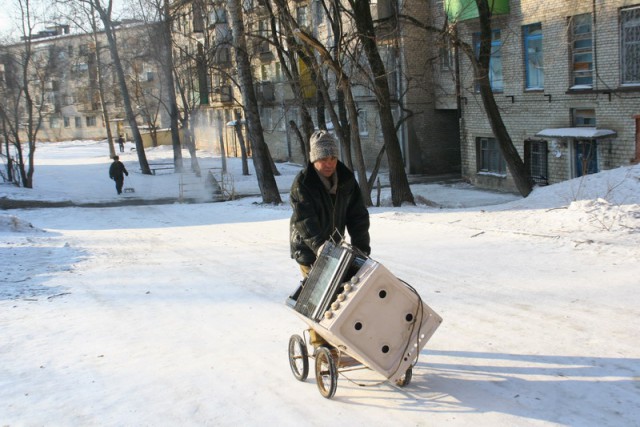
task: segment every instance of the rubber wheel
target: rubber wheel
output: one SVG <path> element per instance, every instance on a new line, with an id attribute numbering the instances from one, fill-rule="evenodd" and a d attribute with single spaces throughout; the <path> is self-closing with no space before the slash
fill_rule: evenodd
<path id="1" fill-rule="evenodd" d="M 397 380 L 396 381 L 396 385 L 399 387 L 405 387 L 409 385 L 411 381 L 412 377 L 412 367 L 409 367 L 406 371 L 404 375 L 402 376 Z"/>
<path id="2" fill-rule="evenodd" d="M 315 374 L 318 388 L 322 396 L 328 399 L 332 398 L 335 394 L 337 387 L 337 370 L 335 361 L 332 356 L 330 350 L 324 346 L 319 346 L 315 352 Z"/>
<path id="3" fill-rule="evenodd" d="M 298 335 L 291 335 L 288 346 L 288 354 L 290 366 L 293 374 L 296 379 L 300 381 L 304 381 L 307 379 L 309 371 L 309 366 L 308 353 L 305 341 Z"/>

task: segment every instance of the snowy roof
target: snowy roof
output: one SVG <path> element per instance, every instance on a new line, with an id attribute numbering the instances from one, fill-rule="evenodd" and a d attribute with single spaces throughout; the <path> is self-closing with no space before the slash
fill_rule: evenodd
<path id="1" fill-rule="evenodd" d="M 541 137 L 566 138 L 580 138 L 593 139 L 617 135 L 616 131 L 608 129 L 600 129 L 593 127 L 572 127 L 568 128 L 555 128 L 543 129 L 535 135 Z"/>

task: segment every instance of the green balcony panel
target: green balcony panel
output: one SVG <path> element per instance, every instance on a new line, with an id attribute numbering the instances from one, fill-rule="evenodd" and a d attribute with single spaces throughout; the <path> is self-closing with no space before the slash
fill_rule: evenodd
<path id="1" fill-rule="evenodd" d="M 443 3 L 449 20 L 452 22 L 461 21 L 477 18 L 479 15 L 475 0 L 445 0 Z M 510 10 L 509 7 L 509 0 L 489 0 L 489 5 L 494 15 L 499 14 L 508 14 Z"/>

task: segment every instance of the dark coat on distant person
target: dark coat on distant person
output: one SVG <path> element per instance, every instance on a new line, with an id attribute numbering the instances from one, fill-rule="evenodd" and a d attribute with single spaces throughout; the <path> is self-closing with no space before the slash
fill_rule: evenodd
<path id="1" fill-rule="evenodd" d="M 338 187 L 335 195 L 331 195 L 324 186 L 312 163 L 308 163 L 307 168 L 301 171 L 293 181 L 290 193 L 290 201 L 293 211 L 290 221 L 290 243 L 291 257 L 296 260 L 298 264 L 310 266 L 315 262 L 318 249 L 329 239 L 339 242 L 347 229 L 351 244 L 368 255 L 371 251 L 369 229 L 370 223 L 368 211 L 365 206 L 361 191 L 353 173 L 342 162 L 338 161 L 336 172 L 338 179 Z"/>
<path id="2" fill-rule="evenodd" d="M 128 172 L 125 167 L 123 163 L 118 160 L 114 160 L 109 169 L 109 174 L 110 178 L 117 181 L 119 180 L 123 180 L 124 178 L 124 174 L 128 176 Z"/>

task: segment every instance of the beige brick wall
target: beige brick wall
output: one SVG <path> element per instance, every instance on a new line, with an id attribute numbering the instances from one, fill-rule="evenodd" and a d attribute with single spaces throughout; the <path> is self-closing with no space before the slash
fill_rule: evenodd
<path id="1" fill-rule="evenodd" d="M 604 170 L 628 164 L 635 155 L 635 128 L 634 115 L 640 114 L 640 86 L 633 88 L 622 88 L 620 83 L 619 32 L 618 9 L 623 6 L 640 5 L 640 1 L 611 0 L 595 3 L 596 24 L 592 28 L 595 39 L 595 67 L 593 90 L 578 92 L 570 90 L 570 44 L 567 17 L 583 13 L 594 13 L 592 2 L 578 0 L 557 2 L 541 2 L 533 0 L 511 1 L 511 14 L 494 18 L 494 28 L 500 28 L 502 36 L 502 61 L 504 81 L 504 93 L 494 93 L 504 121 L 518 152 L 523 155 L 525 139 L 538 139 L 535 134 L 545 128 L 572 127 L 571 109 L 588 108 L 595 110 L 598 128 L 614 129 L 618 134 L 615 138 L 598 140 L 598 169 Z M 481 186 L 516 190 L 510 177 L 483 176 L 477 172 L 475 140 L 479 137 L 492 137 L 492 132 L 479 96 L 475 92 L 469 63 L 465 58 L 462 68 L 464 94 L 462 132 L 462 174 L 471 181 Z M 543 91 L 526 91 L 525 87 L 522 25 L 542 22 L 545 83 Z M 549 150 L 549 179 L 551 183 L 575 177 L 573 141 L 548 139 L 549 145 L 557 143 L 560 157 L 555 157 L 555 150 Z M 471 34 L 478 30 L 476 21 L 467 21 L 463 25 L 467 40 L 471 40 Z"/>

